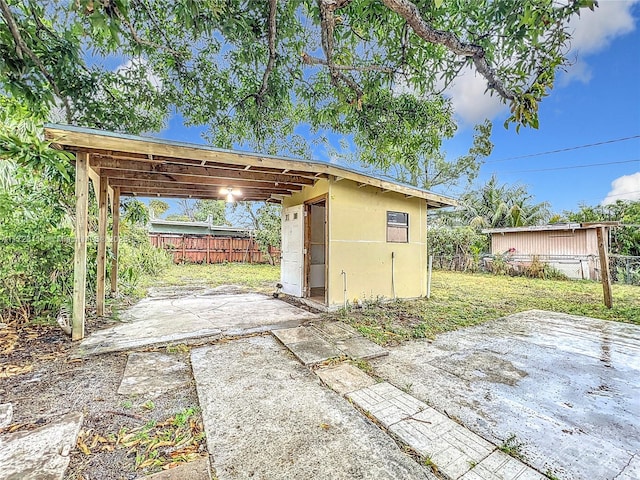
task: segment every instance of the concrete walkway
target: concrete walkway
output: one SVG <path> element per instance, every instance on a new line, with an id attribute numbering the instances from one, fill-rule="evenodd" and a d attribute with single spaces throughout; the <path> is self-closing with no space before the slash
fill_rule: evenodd
<path id="1" fill-rule="evenodd" d="M 346 357 L 351 359 L 368 360 L 387 355 L 387 350 L 368 340 L 359 333 L 349 326 L 341 322 L 320 321 L 310 326 L 273 330 L 272 334 L 282 342 L 303 364 L 308 366 L 324 362 L 330 359 Z"/>
<path id="2" fill-rule="evenodd" d="M 420 465 L 404 452 L 381 430 L 360 414 L 341 397 L 323 386 L 312 372 L 290 356 L 287 350 L 272 337 L 252 337 L 192 350 L 191 359 L 212 462 L 219 479 L 361 479 L 436 479 L 427 467 Z"/>
<path id="3" fill-rule="evenodd" d="M 241 335 L 270 330 L 276 328 L 294 327 L 305 321 L 317 318 L 314 314 L 268 296 L 255 293 L 227 293 L 228 289 L 204 289 L 200 288 L 191 293 L 183 289 L 177 290 L 166 289 L 140 301 L 122 315 L 122 319 L 125 323 L 95 332 L 82 341 L 78 349 L 77 355 L 82 356 L 127 350 L 152 345 L 183 342 L 192 339 Z"/>

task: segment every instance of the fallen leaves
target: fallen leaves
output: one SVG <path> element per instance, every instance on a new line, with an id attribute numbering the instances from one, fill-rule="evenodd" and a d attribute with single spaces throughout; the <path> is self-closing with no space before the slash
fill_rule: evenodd
<path id="1" fill-rule="evenodd" d="M 91 455 L 96 449 L 100 451 L 107 451 L 112 452 L 115 448 L 115 440 L 106 438 L 98 433 L 94 433 L 93 429 L 88 429 L 87 431 L 83 430 L 79 433 L 76 445 L 79 450 L 86 455 Z"/>
<path id="2" fill-rule="evenodd" d="M 85 455 L 90 455 L 96 452 L 111 452 L 118 448 L 127 449 L 127 453 L 135 456 L 135 470 L 142 470 L 154 467 L 168 469 L 200 457 L 205 449 L 205 435 L 203 425 L 199 419 L 195 408 L 188 408 L 161 422 L 149 421 L 144 425 L 130 430 L 124 427 L 116 434 L 103 436 L 91 429 L 81 431 L 78 437 L 77 444 L 77 449 Z"/>
<path id="3" fill-rule="evenodd" d="M 33 368 L 33 364 L 21 365 L 13 365 L 10 364 L 6 365 L 0 365 L 0 378 L 8 378 L 13 376 L 31 372 Z"/>
<path id="4" fill-rule="evenodd" d="M 0 355 L 8 355 L 12 353 L 15 349 L 16 344 L 18 339 L 18 336 L 15 329 L 10 327 L 0 328 Z"/>

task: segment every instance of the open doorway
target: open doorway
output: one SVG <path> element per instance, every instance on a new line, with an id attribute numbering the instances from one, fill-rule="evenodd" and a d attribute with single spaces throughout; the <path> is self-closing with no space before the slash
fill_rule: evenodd
<path id="1" fill-rule="evenodd" d="M 327 219 L 326 196 L 318 198 L 305 203 L 305 296 L 311 300 L 325 305 L 327 303 L 326 299 L 327 287 Z"/>

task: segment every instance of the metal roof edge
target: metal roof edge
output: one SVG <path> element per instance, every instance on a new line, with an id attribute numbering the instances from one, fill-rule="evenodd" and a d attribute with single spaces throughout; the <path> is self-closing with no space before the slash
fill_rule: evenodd
<path id="1" fill-rule="evenodd" d="M 511 227 L 488 229 L 484 229 L 480 232 L 489 234 L 494 233 L 510 233 L 525 232 L 548 231 L 575 230 L 583 230 L 592 229 L 604 226 L 605 227 L 616 226 L 611 223 L 606 224 L 602 223 L 583 224 L 579 223 L 567 223 L 563 224 L 542 225 L 519 227 Z"/>

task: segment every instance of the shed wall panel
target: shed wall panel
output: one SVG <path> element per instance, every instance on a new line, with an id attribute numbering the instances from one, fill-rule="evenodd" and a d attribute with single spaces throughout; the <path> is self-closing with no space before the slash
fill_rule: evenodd
<path id="1" fill-rule="evenodd" d="M 515 253 L 519 255 L 587 255 L 595 253 L 587 249 L 587 230 L 555 230 L 557 231 L 508 232 L 503 234 L 497 233 L 492 233 L 492 254 L 499 254 L 504 253 L 515 247 Z M 597 255 L 597 248 L 595 252 Z"/>

